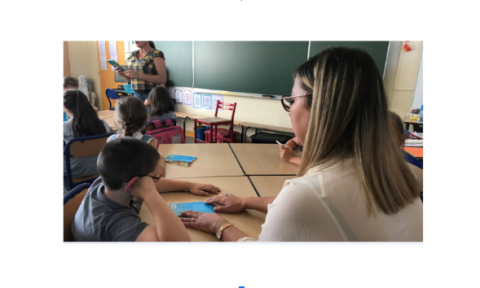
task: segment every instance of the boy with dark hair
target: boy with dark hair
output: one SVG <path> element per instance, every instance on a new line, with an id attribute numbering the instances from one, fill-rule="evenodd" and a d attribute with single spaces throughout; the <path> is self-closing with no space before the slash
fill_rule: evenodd
<path id="1" fill-rule="evenodd" d="M 140 140 L 128 137 L 111 140 L 105 145 L 100 154 L 97 161 L 98 170 L 101 176 L 93 182 L 79 208 L 75 216 L 72 231 L 75 240 L 80 241 L 190 241 L 188 234 L 181 221 L 159 194 L 158 190 L 155 184 L 163 174 L 165 169 L 160 160 L 160 155 L 154 147 Z M 148 207 L 155 221 L 155 225 L 149 225 L 141 220 L 139 216 L 139 205 L 141 201 Z"/>

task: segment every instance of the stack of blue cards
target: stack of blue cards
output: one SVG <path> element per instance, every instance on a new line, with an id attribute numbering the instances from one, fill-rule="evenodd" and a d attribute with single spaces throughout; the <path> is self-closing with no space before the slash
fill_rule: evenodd
<path id="1" fill-rule="evenodd" d="M 190 210 L 193 211 L 207 213 L 215 213 L 215 212 L 212 205 L 206 204 L 203 202 L 190 202 L 188 203 L 175 203 L 169 204 L 169 207 L 174 211 L 177 216 L 182 216 L 180 212 Z"/>

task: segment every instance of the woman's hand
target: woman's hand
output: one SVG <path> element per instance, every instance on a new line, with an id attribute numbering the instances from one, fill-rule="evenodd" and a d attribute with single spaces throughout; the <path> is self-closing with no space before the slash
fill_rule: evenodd
<path id="1" fill-rule="evenodd" d="M 124 72 L 124 76 L 131 78 L 139 78 L 140 74 L 140 73 L 132 69 L 128 68 L 125 69 L 128 69 Z"/>
<path id="2" fill-rule="evenodd" d="M 150 106 L 150 102 L 148 98 L 146 100 L 145 98 L 144 104 L 147 108 L 148 107 Z"/>
<path id="3" fill-rule="evenodd" d="M 245 210 L 246 205 L 245 201 L 246 202 L 244 198 L 239 198 L 233 195 L 229 195 L 227 196 L 216 196 L 205 201 L 206 204 L 215 205 L 214 210 L 217 213 L 239 213 Z"/>
<path id="4" fill-rule="evenodd" d="M 125 77 L 125 72 L 121 69 L 119 68 L 115 68 L 115 72 L 116 74 L 121 76 L 124 77 Z"/>
<path id="5" fill-rule="evenodd" d="M 206 213 L 196 212 L 188 210 L 181 212 L 182 216 L 181 220 L 185 226 L 185 227 L 209 233 L 216 234 L 218 227 L 221 223 L 225 221 L 225 219 L 219 215 L 214 213 Z"/>
<path id="6" fill-rule="evenodd" d="M 281 146 L 279 146 L 280 152 L 280 157 L 283 161 L 288 162 L 294 157 L 294 153 L 292 149 L 289 147 L 285 145 Z"/>
<path id="7" fill-rule="evenodd" d="M 218 187 L 208 184 L 203 184 L 190 182 L 190 187 L 189 189 L 190 193 L 195 194 L 193 195 L 208 196 L 210 192 L 211 193 L 217 194 L 222 191 Z"/>

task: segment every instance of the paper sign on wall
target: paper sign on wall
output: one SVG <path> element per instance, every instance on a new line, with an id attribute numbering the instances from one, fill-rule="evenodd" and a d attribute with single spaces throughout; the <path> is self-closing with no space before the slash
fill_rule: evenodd
<path id="1" fill-rule="evenodd" d="M 174 95 L 175 93 L 176 104 L 183 104 L 183 91 L 180 89 L 176 89 Z"/>
<path id="2" fill-rule="evenodd" d="M 99 54 L 100 66 L 101 70 L 108 70 L 107 65 L 105 42 L 106 41 L 98 41 Z"/>
<path id="3" fill-rule="evenodd" d="M 203 103 L 203 108 L 207 110 L 212 110 L 212 94 L 203 94 L 203 98 L 202 105 Z"/>
<path id="4" fill-rule="evenodd" d="M 213 110 L 216 110 L 217 105 L 217 101 L 223 102 L 223 95 L 214 94 L 213 97 Z M 218 111 L 223 111 L 223 109 L 219 109 Z"/>
<path id="5" fill-rule="evenodd" d="M 202 94 L 200 93 L 194 93 L 193 96 L 193 107 L 196 109 L 201 109 L 202 107 Z"/>
<path id="6" fill-rule="evenodd" d="M 174 99 L 175 99 L 174 88 L 175 87 L 171 87 L 167 88 L 168 93 L 171 98 Z"/>
<path id="7" fill-rule="evenodd" d="M 108 60 L 113 60 L 118 61 L 117 56 L 116 41 L 109 41 L 109 45 L 110 59 Z M 112 65 L 110 65 L 113 72 L 115 69 L 116 68 Z"/>
<path id="8" fill-rule="evenodd" d="M 191 90 L 184 90 L 184 104 L 187 106 L 192 106 L 192 97 Z"/>

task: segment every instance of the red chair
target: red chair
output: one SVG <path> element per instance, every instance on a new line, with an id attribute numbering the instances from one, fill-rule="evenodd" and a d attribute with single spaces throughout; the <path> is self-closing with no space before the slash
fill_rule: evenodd
<path id="1" fill-rule="evenodd" d="M 221 142 L 227 142 L 234 143 L 234 134 L 233 130 L 234 124 L 234 117 L 237 103 L 225 103 L 217 100 L 217 105 L 215 113 L 215 117 L 200 119 L 194 119 L 194 123 L 195 143 L 217 143 L 217 140 L 221 140 Z M 211 134 L 208 142 L 197 139 L 197 122 L 212 127 L 207 132 Z M 217 117 L 219 108 L 220 109 L 232 111 L 232 115 L 230 121 L 229 119 L 221 118 Z M 220 135 L 226 133 L 218 133 L 217 125 L 230 125 L 229 129 L 219 129 L 223 130 L 227 130 L 228 132 L 226 137 Z"/>

